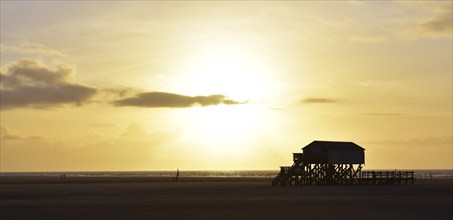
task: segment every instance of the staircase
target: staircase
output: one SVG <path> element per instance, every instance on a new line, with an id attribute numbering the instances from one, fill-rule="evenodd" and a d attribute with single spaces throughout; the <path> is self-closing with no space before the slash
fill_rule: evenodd
<path id="1" fill-rule="evenodd" d="M 293 160 L 294 162 L 292 166 L 281 166 L 280 168 L 281 170 L 273 180 L 272 182 L 272 186 L 275 186 L 279 184 L 281 186 L 291 185 L 292 183 L 292 177 L 296 175 L 294 175 L 298 170 L 299 167 L 300 169 L 303 163 L 303 154 L 301 153 L 293 153 Z M 302 171 L 303 169 L 303 167 L 302 166 Z"/>
<path id="2" fill-rule="evenodd" d="M 287 166 L 280 166 L 281 169 L 277 176 L 276 176 L 272 182 L 272 186 L 275 186 L 279 184 L 279 185 L 284 186 L 288 184 L 289 183 L 288 181 L 291 167 Z"/>

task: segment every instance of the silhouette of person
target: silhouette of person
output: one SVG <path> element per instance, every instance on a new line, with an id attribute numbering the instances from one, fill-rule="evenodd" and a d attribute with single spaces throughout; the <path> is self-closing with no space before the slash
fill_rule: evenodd
<path id="1" fill-rule="evenodd" d="M 176 176 L 175 180 L 176 180 L 177 183 L 178 181 L 179 173 L 179 169 L 177 169 Z"/>

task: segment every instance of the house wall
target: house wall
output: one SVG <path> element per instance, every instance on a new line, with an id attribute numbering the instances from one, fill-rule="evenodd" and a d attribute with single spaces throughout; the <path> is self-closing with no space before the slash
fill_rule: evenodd
<path id="1" fill-rule="evenodd" d="M 322 164 L 327 163 L 327 152 L 323 152 L 319 147 L 313 146 L 314 147 L 307 148 L 303 150 L 304 157 L 304 161 L 307 163 Z"/>
<path id="2" fill-rule="evenodd" d="M 329 164 L 364 164 L 364 151 L 348 150 L 330 150 L 326 153 L 328 154 L 328 159 L 327 159 Z"/>

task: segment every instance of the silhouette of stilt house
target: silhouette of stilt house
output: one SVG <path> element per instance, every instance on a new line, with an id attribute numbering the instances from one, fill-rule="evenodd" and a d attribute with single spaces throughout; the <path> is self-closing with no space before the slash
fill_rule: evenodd
<path id="1" fill-rule="evenodd" d="M 412 182 L 413 184 L 414 179 L 413 172 L 405 172 L 389 171 L 385 172 L 379 171 L 361 171 L 365 162 L 365 149 L 358 145 L 352 142 L 320 141 L 315 141 L 302 148 L 303 153 L 293 153 L 293 160 L 294 162 L 292 166 L 281 166 L 281 170 L 272 182 L 273 186 L 278 185 L 282 186 L 291 185 L 344 185 L 367 184 L 398 184 Z"/>

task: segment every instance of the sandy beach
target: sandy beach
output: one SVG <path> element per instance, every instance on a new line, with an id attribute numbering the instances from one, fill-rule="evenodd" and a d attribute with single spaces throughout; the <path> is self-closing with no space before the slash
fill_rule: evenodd
<path id="1" fill-rule="evenodd" d="M 270 180 L 262 178 L 213 178 L 181 177 L 178 183 L 171 182 L 170 177 L 68 177 L 64 179 L 57 177 L 10 177 L 1 176 L 1 219 L 199 219 L 453 219 L 453 181 L 449 179 L 417 182 L 413 185 L 373 186 L 319 186 L 297 187 L 271 187 Z"/>

